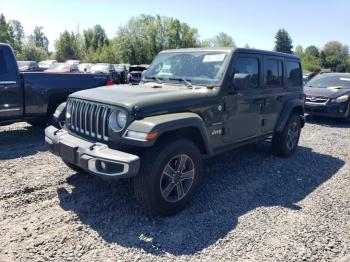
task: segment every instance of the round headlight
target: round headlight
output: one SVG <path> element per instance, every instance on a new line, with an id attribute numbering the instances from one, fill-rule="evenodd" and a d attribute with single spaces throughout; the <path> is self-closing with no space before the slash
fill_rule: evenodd
<path id="1" fill-rule="evenodd" d="M 127 121 L 127 113 L 123 110 L 118 110 L 117 117 L 117 121 L 118 125 L 122 130 L 125 126 Z"/>
<path id="2" fill-rule="evenodd" d="M 109 118 L 109 126 L 114 132 L 118 132 L 122 130 L 126 126 L 127 120 L 127 113 L 125 110 L 119 109 L 112 112 Z"/>

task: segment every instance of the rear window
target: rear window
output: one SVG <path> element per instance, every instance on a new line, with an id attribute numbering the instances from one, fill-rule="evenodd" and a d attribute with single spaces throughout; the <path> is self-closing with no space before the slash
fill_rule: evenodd
<path id="1" fill-rule="evenodd" d="M 7 68 L 6 62 L 5 59 L 4 51 L 2 50 L 0 50 L 0 74 L 6 74 L 8 73 Z"/>
<path id="2" fill-rule="evenodd" d="M 282 61 L 275 59 L 268 59 L 266 63 L 266 73 L 265 71 L 266 77 L 266 86 L 271 87 L 281 87 L 283 84 L 283 66 Z"/>
<path id="3" fill-rule="evenodd" d="M 302 86 L 302 75 L 300 63 L 298 62 L 287 61 L 286 64 L 287 77 L 288 87 L 291 87 Z"/>

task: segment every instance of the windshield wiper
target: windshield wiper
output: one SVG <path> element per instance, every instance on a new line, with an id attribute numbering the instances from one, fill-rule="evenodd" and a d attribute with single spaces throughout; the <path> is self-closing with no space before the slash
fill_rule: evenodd
<path id="1" fill-rule="evenodd" d="M 188 87 L 192 87 L 191 81 L 190 83 L 188 80 L 187 80 L 183 78 L 169 78 L 167 79 L 172 80 L 179 81 L 185 83 L 186 86 Z"/>
<path id="2" fill-rule="evenodd" d="M 151 76 L 153 77 L 145 77 L 145 79 L 146 79 L 157 80 L 155 81 L 159 84 L 161 84 L 164 83 L 160 80 L 162 79 L 155 76 Z"/>

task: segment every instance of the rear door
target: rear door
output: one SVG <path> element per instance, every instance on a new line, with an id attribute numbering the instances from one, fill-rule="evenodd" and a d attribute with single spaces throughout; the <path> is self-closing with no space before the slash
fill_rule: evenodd
<path id="1" fill-rule="evenodd" d="M 22 118 L 23 112 L 23 97 L 21 85 L 19 77 L 18 67 L 14 56 L 9 46 L 5 45 L 0 45 L 0 122 L 4 121 L 18 119 Z"/>
<path id="2" fill-rule="evenodd" d="M 261 88 L 261 68 L 262 58 L 260 55 L 252 54 L 236 54 L 233 61 L 232 74 L 231 72 L 232 77 L 231 82 L 233 85 L 233 78 L 236 73 L 245 73 L 250 75 L 251 79 L 249 87 L 245 90 L 241 90 L 234 93 L 229 93 L 225 99 L 225 109 L 226 113 L 225 118 L 225 123 L 224 142 L 226 143 L 237 142 L 252 138 L 261 134 L 261 111 L 263 104 L 263 96 Z"/>
<path id="3" fill-rule="evenodd" d="M 262 113 L 263 120 L 262 121 L 262 133 L 268 133 L 273 131 L 279 116 L 284 104 L 288 97 L 285 86 L 285 81 L 284 58 L 275 56 L 264 56 L 263 83 L 263 91 L 265 100 Z"/>

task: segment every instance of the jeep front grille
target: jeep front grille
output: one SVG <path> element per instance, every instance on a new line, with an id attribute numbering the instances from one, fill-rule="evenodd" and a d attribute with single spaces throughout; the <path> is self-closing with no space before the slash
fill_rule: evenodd
<path id="1" fill-rule="evenodd" d="M 69 129 L 75 133 L 80 134 L 101 140 L 107 141 L 109 140 L 108 133 L 108 121 L 112 108 L 105 105 L 82 100 L 70 99 L 67 103 L 67 112 L 70 118 L 66 118 L 66 124 Z"/>

